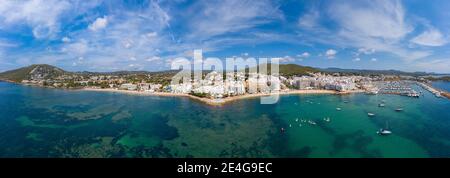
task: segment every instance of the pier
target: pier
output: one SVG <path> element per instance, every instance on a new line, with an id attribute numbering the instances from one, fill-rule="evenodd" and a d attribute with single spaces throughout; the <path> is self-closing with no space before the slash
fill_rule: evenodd
<path id="1" fill-rule="evenodd" d="M 450 93 L 443 91 L 441 91 L 432 87 L 432 86 L 427 85 L 426 83 L 418 82 L 417 82 L 419 86 L 420 86 L 426 90 L 432 93 L 437 97 L 445 97 L 449 99 L 450 99 Z"/>

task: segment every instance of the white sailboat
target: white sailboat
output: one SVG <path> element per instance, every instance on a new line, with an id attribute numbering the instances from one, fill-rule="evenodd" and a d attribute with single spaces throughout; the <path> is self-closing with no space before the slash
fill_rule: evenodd
<path id="1" fill-rule="evenodd" d="M 386 122 L 386 127 L 384 128 L 380 128 L 377 132 L 378 135 L 389 135 L 393 133 L 388 129 L 389 127 L 388 126 L 388 122 Z"/>

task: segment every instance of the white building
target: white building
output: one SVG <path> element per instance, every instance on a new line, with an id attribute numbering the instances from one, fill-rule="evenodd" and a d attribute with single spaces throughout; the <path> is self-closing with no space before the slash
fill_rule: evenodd
<path id="1" fill-rule="evenodd" d="M 136 84 L 126 83 L 124 85 L 123 83 L 120 87 L 120 89 L 127 90 L 137 90 L 138 86 Z"/>

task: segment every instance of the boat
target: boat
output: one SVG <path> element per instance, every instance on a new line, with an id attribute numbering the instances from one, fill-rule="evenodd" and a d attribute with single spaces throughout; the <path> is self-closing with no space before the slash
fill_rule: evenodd
<path id="1" fill-rule="evenodd" d="M 337 111 L 341 111 L 341 108 L 336 108 Z"/>
<path id="2" fill-rule="evenodd" d="M 312 125 L 316 125 L 317 124 L 313 121 L 309 120 L 308 123 Z"/>
<path id="3" fill-rule="evenodd" d="M 298 122 L 299 119 L 297 117 L 295 121 Z"/>
<path id="4" fill-rule="evenodd" d="M 330 122 L 332 120 L 328 117 L 323 119 L 323 120 L 327 122 Z"/>
<path id="5" fill-rule="evenodd" d="M 394 110 L 398 112 L 403 111 L 403 108 L 398 108 Z"/>
<path id="6" fill-rule="evenodd" d="M 368 116 L 371 117 L 375 116 L 375 114 L 374 113 L 370 113 L 369 111 Z"/>
<path id="7" fill-rule="evenodd" d="M 348 103 L 348 101 L 344 101 L 344 103 Z"/>
<path id="8" fill-rule="evenodd" d="M 292 127 L 291 123 L 290 125 L 289 123 L 289 127 Z"/>
<path id="9" fill-rule="evenodd" d="M 386 127 L 384 128 L 379 129 L 377 132 L 378 135 L 388 135 L 392 134 L 392 130 L 391 132 L 388 128 L 388 122 L 386 122 Z"/>
<path id="10" fill-rule="evenodd" d="M 386 106 L 384 105 L 386 104 L 381 103 L 377 106 L 382 107 Z"/>
<path id="11" fill-rule="evenodd" d="M 389 130 L 388 130 L 381 128 L 378 132 L 377 130 L 377 134 L 380 135 L 389 135 L 393 133 Z"/>

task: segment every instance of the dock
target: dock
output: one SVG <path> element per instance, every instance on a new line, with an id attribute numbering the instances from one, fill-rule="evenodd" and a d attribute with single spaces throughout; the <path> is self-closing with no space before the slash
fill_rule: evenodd
<path id="1" fill-rule="evenodd" d="M 436 89 L 429 85 L 425 83 L 421 82 L 417 82 L 419 86 L 420 86 L 426 90 L 432 93 L 437 97 L 445 97 L 449 99 L 450 99 L 450 93 Z"/>

